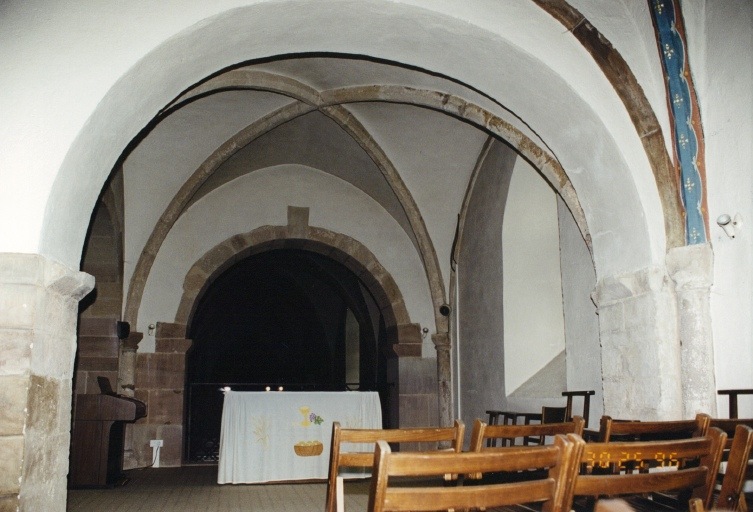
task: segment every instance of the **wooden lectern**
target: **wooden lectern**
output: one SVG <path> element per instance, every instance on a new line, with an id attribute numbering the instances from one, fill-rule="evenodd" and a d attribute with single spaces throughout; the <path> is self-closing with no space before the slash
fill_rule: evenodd
<path id="1" fill-rule="evenodd" d="M 125 424 L 146 416 L 146 404 L 138 400 L 113 393 L 111 394 L 86 394 L 77 396 L 72 435 L 69 487 L 103 487 L 114 486 L 122 477 Z"/>

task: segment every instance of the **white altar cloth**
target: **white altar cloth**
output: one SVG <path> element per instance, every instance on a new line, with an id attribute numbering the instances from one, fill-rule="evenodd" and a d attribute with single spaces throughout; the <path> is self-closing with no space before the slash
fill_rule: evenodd
<path id="1" fill-rule="evenodd" d="M 339 421 L 343 428 L 382 428 L 381 409 L 378 392 L 239 392 L 229 391 L 225 393 L 222 417 L 218 473 L 218 483 L 255 483 L 292 480 L 327 479 L 328 471 L 332 425 L 333 421 Z M 298 455 L 294 445 L 299 444 L 299 450 L 318 449 L 321 442 L 321 453 L 317 455 Z"/>

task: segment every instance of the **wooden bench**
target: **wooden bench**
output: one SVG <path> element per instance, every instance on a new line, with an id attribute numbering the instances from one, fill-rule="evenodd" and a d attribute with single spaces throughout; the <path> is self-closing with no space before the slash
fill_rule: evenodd
<path id="1" fill-rule="evenodd" d="M 601 416 L 598 442 L 609 442 L 613 440 L 628 441 L 669 440 L 704 436 L 708 430 L 711 418 L 708 414 L 700 413 L 692 420 L 662 421 L 632 421 L 616 420 L 608 416 Z"/>
<path id="2" fill-rule="evenodd" d="M 727 433 L 727 439 L 722 459 L 726 464 L 723 472 L 719 472 L 717 476 L 717 483 L 720 488 L 719 494 L 716 500 L 716 508 L 720 510 L 748 510 L 743 493 L 743 487 L 746 481 L 753 480 L 753 466 L 751 466 L 751 449 L 753 449 L 753 419 L 742 420 L 726 419 L 711 419 L 711 427 L 719 428 Z"/>
<path id="3" fill-rule="evenodd" d="M 573 484 L 574 506 L 576 510 L 591 510 L 594 501 L 600 497 L 625 497 L 634 508 L 644 510 L 656 510 L 662 508 L 654 500 L 658 493 L 678 493 L 678 503 L 684 503 L 680 508 L 686 507 L 689 498 L 699 498 L 707 507 L 711 500 L 719 465 L 727 435 L 718 428 L 712 428 L 703 436 L 676 440 L 605 442 L 585 443 L 581 458 L 581 469 Z"/>
<path id="4" fill-rule="evenodd" d="M 552 445 L 529 447 L 507 447 L 476 453 L 417 453 L 413 452 L 393 453 L 385 441 L 378 441 L 368 511 L 373 512 L 407 511 L 420 512 L 443 510 L 487 509 L 491 507 L 508 506 L 526 503 L 541 503 L 543 512 L 568 512 L 570 508 L 568 489 L 577 469 L 577 463 L 583 444 L 558 434 Z M 497 472 L 516 472 L 532 469 L 546 470 L 541 478 L 513 483 L 498 483 L 476 486 L 425 485 L 427 477 L 436 477 L 447 473 L 458 474 Z"/>
<path id="5" fill-rule="evenodd" d="M 439 450 L 438 443 L 449 443 L 453 452 L 461 452 L 463 447 L 465 427 L 461 421 L 456 420 L 453 427 L 439 427 L 392 429 L 352 429 L 342 428 L 339 422 L 333 422 L 332 436 L 330 451 L 330 461 L 326 499 L 326 512 L 336 512 L 342 509 L 342 490 L 343 482 L 340 473 L 341 468 L 350 468 L 371 469 L 374 463 L 374 447 L 367 451 L 347 451 L 343 449 L 343 445 L 350 444 L 373 444 L 380 440 L 397 444 L 417 444 L 419 449 L 428 451 Z"/>
<path id="6" fill-rule="evenodd" d="M 560 434 L 568 434 L 572 433 L 582 436 L 585 422 L 583 418 L 577 416 L 569 422 L 554 423 L 502 425 L 489 425 L 478 419 L 474 423 L 471 434 L 470 451 L 477 452 L 494 448 L 497 444 L 489 445 L 488 440 L 501 441 L 500 446 L 513 446 L 517 444 L 516 440 L 520 440 L 520 445 L 525 445 L 528 438 L 535 438 L 540 440 L 543 445 L 546 437 L 550 437 Z"/>

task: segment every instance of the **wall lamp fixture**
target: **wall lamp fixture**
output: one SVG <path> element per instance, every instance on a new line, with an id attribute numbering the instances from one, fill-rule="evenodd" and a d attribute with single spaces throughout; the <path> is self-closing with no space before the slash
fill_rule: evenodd
<path id="1" fill-rule="evenodd" d="M 738 230 L 739 230 L 742 225 L 742 219 L 739 213 L 732 217 L 728 214 L 724 214 L 720 215 L 717 219 L 717 224 L 722 228 L 729 238 L 735 239 Z"/>

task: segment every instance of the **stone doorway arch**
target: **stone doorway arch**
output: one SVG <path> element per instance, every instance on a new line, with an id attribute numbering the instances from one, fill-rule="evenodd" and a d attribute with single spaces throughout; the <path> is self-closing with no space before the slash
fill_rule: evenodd
<path id="1" fill-rule="evenodd" d="M 307 218 L 299 221 L 293 219 L 289 226 L 262 226 L 250 232 L 236 235 L 211 249 L 193 265 L 186 275 L 183 286 L 184 291 L 175 319 L 176 324 L 188 325 L 201 295 L 217 277 L 233 264 L 249 256 L 272 249 L 286 248 L 301 249 L 324 255 L 340 263 L 358 276 L 373 295 L 384 317 L 390 343 L 395 345 L 396 354 L 404 356 L 420 356 L 421 339 L 419 326 L 411 322 L 400 291 L 391 275 L 365 246 L 351 237 L 324 229 L 307 226 Z M 294 217 L 296 212 L 307 214 L 308 209 L 289 207 Z"/>
<path id="2" fill-rule="evenodd" d="M 180 395 L 183 390 L 177 388 L 178 382 L 185 382 L 185 356 L 192 340 L 186 340 L 189 325 L 203 294 L 215 280 L 234 264 L 250 256 L 274 249 L 298 249 L 323 255 L 339 263 L 354 273 L 372 295 L 383 318 L 385 329 L 385 340 L 379 348 L 387 357 L 389 378 L 387 384 L 390 396 L 383 398 L 389 416 L 393 422 L 408 423 L 425 423 L 425 419 L 399 418 L 401 412 L 410 414 L 411 408 L 400 405 L 422 403 L 421 410 L 438 410 L 436 395 L 425 394 L 421 389 L 401 387 L 399 376 L 414 366 L 434 361 L 421 359 L 422 341 L 421 325 L 412 323 L 401 292 L 394 279 L 368 248 L 351 237 L 325 229 L 308 225 L 308 209 L 290 206 L 288 210 L 289 222 L 287 226 L 262 226 L 249 232 L 232 236 L 208 251 L 191 266 L 184 279 L 182 296 L 173 323 L 160 323 L 156 326 L 157 352 L 145 355 L 150 358 L 170 360 L 167 364 L 180 375 L 173 375 L 173 389 L 150 389 L 150 384 L 138 387 L 137 397 L 148 403 L 153 399 L 163 400 L 165 396 Z M 186 430 L 180 426 L 184 420 L 184 407 L 173 400 L 169 419 L 161 416 L 156 424 L 140 423 L 133 426 L 134 466 L 149 462 L 150 453 L 135 448 L 146 444 L 137 442 L 158 433 L 177 446 L 165 446 L 165 452 L 180 450 Z"/>

